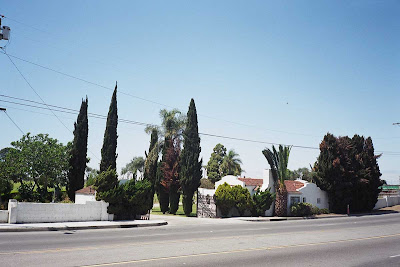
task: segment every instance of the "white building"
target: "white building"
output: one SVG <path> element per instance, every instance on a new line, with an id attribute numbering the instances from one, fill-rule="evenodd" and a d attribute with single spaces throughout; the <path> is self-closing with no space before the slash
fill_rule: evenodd
<path id="1" fill-rule="evenodd" d="M 328 196 L 327 192 L 320 189 L 316 184 L 305 181 L 305 180 L 298 179 L 294 181 L 288 180 L 285 181 L 285 185 L 288 193 L 287 200 L 287 208 L 289 216 L 290 214 L 290 208 L 294 203 L 304 202 L 309 203 L 321 209 L 328 209 L 329 207 Z"/>
<path id="2" fill-rule="evenodd" d="M 218 186 L 227 182 L 231 187 L 239 185 L 248 189 L 252 196 L 258 189 L 265 191 L 268 187 L 273 194 L 275 191 L 274 183 L 271 170 L 264 170 L 262 179 L 254 178 L 242 178 L 231 175 L 225 176 L 219 181 L 215 183 L 215 189 L 207 189 L 199 188 L 199 194 L 203 196 L 206 202 L 202 204 L 205 215 L 207 212 L 207 217 L 211 217 L 209 215 L 210 211 L 217 210 L 213 207 L 214 203 L 209 201 L 210 197 L 213 197 Z M 328 196 L 326 192 L 316 186 L 318 185 L 299 179 L 294 181 L 286 180 L 285 183 L 288 193 L 287 201 L 288 205 L 287 209 L 290 216 L 290 206 L 299 202 L 307 202 L 321 209 L 325 208 L 329 208 L 328 200 Z M 265 216 L 272 216 L 274 209 L 274 202 L 269 209 L 265 212 Z"/>
<path id="3" fill-rule="evenodd" d="M 88 201 L 96 201 L 95 196 L 96 192 L 94 188 L 91 186 L 87 186 L 89 187 L 86 187 L 76 191 L 75 194 L 75 204 L 84 204 Z"/>

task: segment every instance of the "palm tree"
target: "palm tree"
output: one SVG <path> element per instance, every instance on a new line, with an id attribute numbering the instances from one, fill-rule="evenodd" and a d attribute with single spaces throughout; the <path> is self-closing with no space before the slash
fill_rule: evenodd
<path id="1" fill-rule="evenodd" d="M 239 157 L 239 154 L 238 154 L 232 149 L 228 151 L 228 152 L 223 159 L 221 166 L 221 170 L 222 176 L 229 175 L 240 175 L 243 171 L 241 168 L 242 161 Z"/>
<path id="2" fill-rule="evenodd" d="M 284 182 L 288 177 L 289 171 L 287 167 L 288 163 L 291 146 L 285 146 L 279 145 L 279 151 L 276 150 L 274 146 L 272 146 L 272 151 L 267 148 L 262 151 L 263 154 L 267 160 L 271 168 L 275 189 L 276 194 L 275 205 L 275 214 L 278 216 L 287 216 L 287 191 Z"/>

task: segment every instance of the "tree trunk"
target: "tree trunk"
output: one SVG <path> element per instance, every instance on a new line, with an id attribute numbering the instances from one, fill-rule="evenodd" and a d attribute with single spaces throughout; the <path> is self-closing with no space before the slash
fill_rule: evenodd
<path id="1" fill-rule="evenodd" d="M 285 187 L 279 186 L 276 191 L 275 208 L 275 215 L 278 216 L 282 217 L 283 216 L 287 216 L 287 191 Z"/>

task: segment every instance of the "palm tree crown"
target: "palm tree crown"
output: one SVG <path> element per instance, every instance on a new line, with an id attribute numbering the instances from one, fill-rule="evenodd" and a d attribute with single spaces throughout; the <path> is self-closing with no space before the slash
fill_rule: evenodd
<path id="1" fill-rule="evenodd" d="M 279 151 L 275 150 L 275 146 L 272 146 L 272 152 L 271 150 L 267 148 L 262 151 L 263 154 L 267 160 L 271 168 L 273 178 L 275 185 L 275 187 L 283 186 L 284 188 L 284 180 L 286 180 L 287 179 L 289 174 L 287 166 L 288 166 L 288 162 L 291 149 L 291 146 L 285 146 L 279 145 Z"/>
<path id="2" fill-rule="evenodd" d="M 242 161 L 239 157 L 239 154 L 238 154 L 232 149 L 228 151 L 228 152 L 225 156 L 222 162 L 221 167 L 222 176 L 229 175 L 240 175 L 243 171 L 241 168 Z"/>

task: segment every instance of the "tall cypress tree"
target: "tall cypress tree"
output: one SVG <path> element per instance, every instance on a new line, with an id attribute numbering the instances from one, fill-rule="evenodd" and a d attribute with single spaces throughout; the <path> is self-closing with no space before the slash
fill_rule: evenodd
<path id="1" fill-rule="evenodd" d="M 200 185 L 200 180 L 202 175 L 201 171 L 202 163 L 202 159 L 199 160 L 201 150 L 200 143 L 200 139 L 198 131 L 198 125 L 197 114 L 194 100 L 191 99 L 187 116 L 187 124 L 185 130 L 183 134 L 184 139 L 183 144 L 183 150 L 181 154 L 180 173 L 180 181 L 183 193 L 183 205 L 184 211 L 186 216 L 189 216 L 192 211 L 193 197 L 194 193 Z"/>
<path id="2" fill-rule="evenodd" d="M 151 133 L 151 139 L 150 143 L 149 152 L 145 162 L 144 173 L 144 178 L 150 182 L 152 186 L 151 187 L 151 207 L 153 207 L 153 202 L 155 190 L 155 185 L 157 176 L 158 156 L 159 152 L 158 147 L 158 130 L 154 128 Z"/>
<path id="3" fill-rule="evenodd" d="M 86 100 L 82 100 L 80 111 L 78 115 L 76 123 L 74 123 L 74 139 L 72 144 L 72 148 L 70 152 L 69 164 L 68 179 L 68 195 L 71 200 L 75 201 L 75 191 L 76 191 L 84 187 L 84 176 L 86 167 L 87 159 L 88 128 L 88 118 L 87 114 L 88 104 L 88 100 L 86 96 Z"/>
<path id="4" fill-rule="evenodd" d="M 117 84 L 116 84 L 114 92 L 112 96 L 107 119 L 107 123 L 104 136 L 103 146 L 101 152 L 100 172 L 103 172 L 110 168 L 116 170 L 116 160 L 117 156 L 116 152 L 117 144 L 117 126 L 118 122 L 117 107 Z"/>

